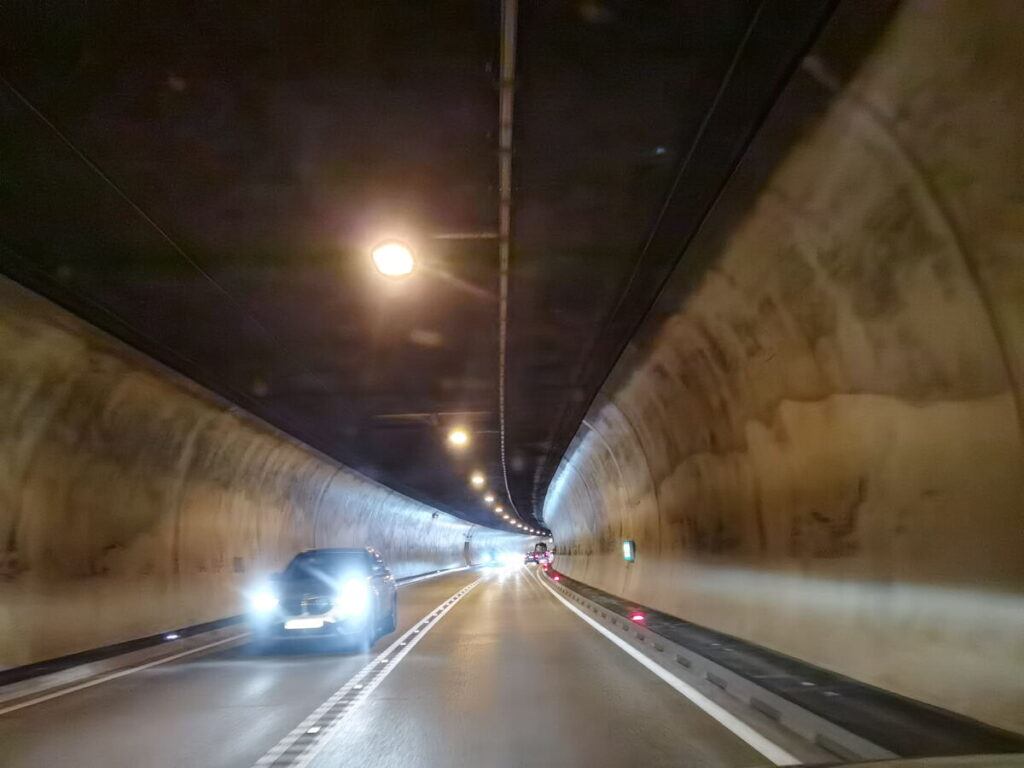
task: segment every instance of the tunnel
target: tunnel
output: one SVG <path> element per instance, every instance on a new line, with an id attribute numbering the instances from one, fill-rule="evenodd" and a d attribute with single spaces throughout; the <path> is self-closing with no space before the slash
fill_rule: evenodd
<path id="1" fill-rule="evenodd" d="M 519 0 L 294 4 L 111 2 L 0 6 L 0 760 L 0 766 L 710 766 L 881 764 L 986 768 L 1024 766 L 1024 4 L 1008 0 L 724 0 L 718 3 Z M 343 559 L 359 578 L 300 569 Z"/>

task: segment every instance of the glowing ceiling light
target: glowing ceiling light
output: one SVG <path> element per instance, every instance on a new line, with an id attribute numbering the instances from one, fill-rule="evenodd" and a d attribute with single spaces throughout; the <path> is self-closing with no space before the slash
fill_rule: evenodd
<path id="1" fill-rule="evenodd" d="M 493 494 L 486 494 L 484 497 L 484 501 L 487 503 L 492 503 L 496 500 Z"/>
<path id="2" fill-rule="evenodd" d="M 469 434 L 464 428 L 454 428 L 449 431 L 447 439 L 450 444 L 457 447 L 464 447 L 469 441 Z"/>
<path id="3" fill-rule="evenodd" d="M 375 246 L 371 253 L 372 258 L 376 267 L 381 274 L 392 277 L 398 277 L 410 274 L 414 270 L 415 262 L 411 249 L 403 243 L 396 241 L 386 241 Z"/>
<path id="4" fill-rule="evenodd" d="M 503 513 L 503 507 L 499 505 L 494 508 L 495 513 L 499 513 L 498 514 Z"/>
<path id="5" fill-rule="evenodd" d="M 485 482 L 485 478 L 483 474 L 479 472 L 476 472 L 471 475 L 470 480 L 471 484 L 476 487 L 482 487 Z"/>

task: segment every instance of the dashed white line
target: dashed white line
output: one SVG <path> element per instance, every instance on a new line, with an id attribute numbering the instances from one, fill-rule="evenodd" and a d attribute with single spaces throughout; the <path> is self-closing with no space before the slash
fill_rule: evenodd
<path id="1" fill-rule="evenodd" d="M 483 580 L 477 579 L 447 599 L 433 612 L 425 616 L 365 666 L 277 744 L 255 763 L 255 768 L 270 766 L 277 768 L 301 768 L 309 763 L 328 741 L 343 719 L 364 701 L 428 632 L 467 594 Z"/>

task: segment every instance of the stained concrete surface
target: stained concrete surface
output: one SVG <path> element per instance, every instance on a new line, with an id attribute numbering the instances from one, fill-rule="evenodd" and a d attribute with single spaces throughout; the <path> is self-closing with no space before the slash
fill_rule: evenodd
<path id="1" fill-rule="evenodd" d="M 25 664 L 240 613 L 245 609 L 245 593 L 300 550 L 320 546 L 373 546 L 381 551 L 398 577 L 475 562 L 492 551 L 524 551 L 527 538 L 479 528 L 387 489 L 325 459 L 10 282 L 0 278 L 0 535 L 0 667 Z"/>
<path id="2" fill-rule="evenodd" d="M 1024 732 L 1024 420 L 1024 207 L 1021 195 L 1021 138 L 1024 134 L 1024 6 L 1017 2 L 922 1 L 902 4 L 874 50 L 842 90 L 815 51 L 793 87 L 824 89 L 832 104 L 787 152 L 748 213 L 666 319 L 645 329 L 596 400 L 549 490 L 543 515 L 558 545 L 557 566 L 581 581 L 894 691 L 1010 729 Z M 625 538 L 637 541 L 637 561 L 625 564 L 619 547 Z M 772 119 L 784 120 L 790 94 L 784 94 Z"/>

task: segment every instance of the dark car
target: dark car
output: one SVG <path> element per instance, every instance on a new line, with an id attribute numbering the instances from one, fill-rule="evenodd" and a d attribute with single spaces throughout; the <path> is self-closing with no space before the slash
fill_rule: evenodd
<path id="1" fill-rule="evenodd" d="M 350 647 L 366 649 L 381 635 L 394 631 L 397 621 L 397 589 L 395 581 L 378 552 L 369 548 L 336 548 L 309 550 L 296 555 L 282 573 L 274 575 L 268 584 L 250 595 L 250 624 L 256 644 L 265 644 L 276 640 L 325 639 Z"/>

